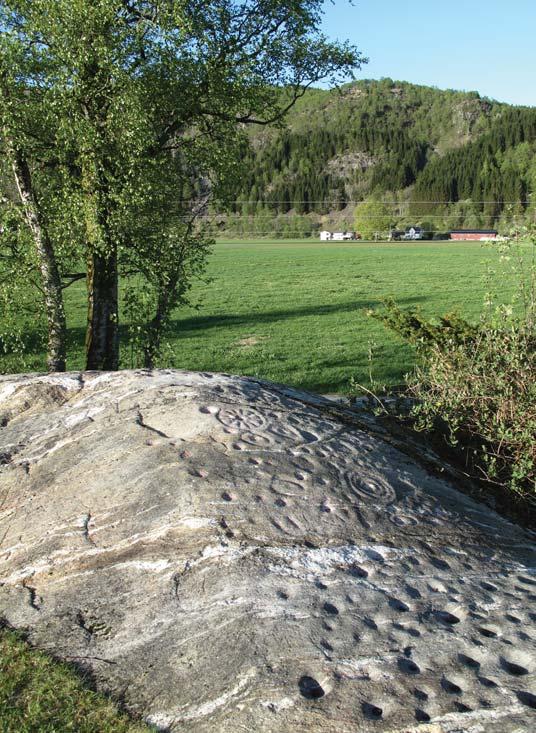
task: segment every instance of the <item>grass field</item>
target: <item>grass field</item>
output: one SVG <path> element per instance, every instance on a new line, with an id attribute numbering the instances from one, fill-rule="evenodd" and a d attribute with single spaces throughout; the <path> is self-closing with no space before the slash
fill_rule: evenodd
<path id="1" fill-rule="evenodd" d="M 437 315 L 456 309 L 469 318 L 477 318 L 483 304 L 487 269 L 497 261 L 496 251 L 476 243 L 407 243 L 401 244 L 323 243 L 303 241 L 243 242 L 218 242 L 209 261 L 210 284 L 197 283 L 192 294 L 200 309 L 182 309 L 174 315 L 172 336 L 173 366 L 188 369 L 222 371 L 253 375 L 323 392 L 347 391 L 352 378 L 367 385 L 369 343 L 376 343 L 373 370 L 375 379 L 392 384 L 401 382 L 413 361 L 412 351 L 365 312 L 380 305 L 383 298 L 391 296 L 402 306 L 419 306 L 427 315 Z M 72 670 L 27 647 L 17 634 L 0 628 L 0 730 L 6 733 L 56 733 L 100 731 L 104 733 L 140 733 L 148 728 L 119 712 L 112 703 L 85 687 Z M 69 368 L 82 368 L 85 312 L 85 292 L 82 282 L 66 291 L 70 341 Z M 44 370 L 44 354 L 37 352 L 31 356 L 31 367 Z M 506 279 L 498 279 L 497 288 L 506 300 L 510 287 Z M 122 367 L 132 366 L 125 348 Z M 0 368 L 8 372 L 9 362 L 5 357 Z"/>
<path id="2" fill-rule="evenodd" d="M 192 295 L 200 310 L 184 307 L 174 315 L 171 342 L 173 354 L 171 366 L 186 369 L 220 371 L 258 376 L 321 392 L 345 392 L 352 377 L 361 383 L 368 383 L 369 361 L 369 344 L 374 343 L 373 375 L 378 381 L 388 384 L 400 383 L 413 362 L 412 350 L 365 313 L 379 305 L 384 297 L 391 296 L 403 307 L 418 306 L 428 315 L 438 315 L 456 309 L 469 318 L 476 318 L 483 304 L 487 266 L 497 261 L 497 251 L 478 242 L 362 243 L 323 243 L 305 240 L 289 241 L 248 241 L 218 242 L 209 260 L 208 274 L 213 282 L 196 284 Z M 70 346 L 69 369 L 82 368 L 85 312 L 84 283 L 79 283 L 66 291 Z M 32 358 L 31 369 L 44 369 L 44 355 L 37 352 Z M 126 348 L 122 354 L 122 368 L 134 366 Z M 502 280 L 500 286 L 506 296 L 509 284 Z"/>
<path id="3" fill-rule="evenodd" d="M 47 656 L 28 647 L 19 634 L 2 627 L 0 634 L 0 733 L 149 733 L 154 729 L 135 721 L 104 696 L 93 692 L 78 674 L 67 665 L 57 663 Z"/>

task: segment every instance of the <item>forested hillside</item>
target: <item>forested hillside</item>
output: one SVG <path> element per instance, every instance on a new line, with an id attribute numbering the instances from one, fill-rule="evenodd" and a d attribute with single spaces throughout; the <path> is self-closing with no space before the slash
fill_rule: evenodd
<path id="1" fill-rule="evenodd" d="M 219 224 L 231 233 L 303 234 L 336 224 L 352 226 L 356 204 L 371 198 L 387 202 L 394 226 L 425 219 L 426 226 L 438 230 L 459 226 L 508 226 L 513 219 L 532 215 L 528 203 L 536 184 L 536 109 L 513 107 L 480 97 L 476 92 L 445 91 L 386 79 L 379 81 L 361 81 L 347 85 L 340 90 L 311 90 L 298 102 L 281 130 L 251 129 L 244 154 L 242 183 L 231 213 Z"/>

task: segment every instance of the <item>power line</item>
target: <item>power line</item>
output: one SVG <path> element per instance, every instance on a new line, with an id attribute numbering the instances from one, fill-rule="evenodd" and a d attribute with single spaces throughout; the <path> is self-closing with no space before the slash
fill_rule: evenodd
<path id="1" fill-rule="evenodd" d="M 289 237 L 304 239 L 314 238 L 318 236 L 319 230 L 302 231 L 289 229 L 283 232 L 277 232 L 272 229 L 268 230 L 245 230 L 237 232 L 232 230 L 223 230 L 220 232 L 213 232 L 213 236 L 220 236 L 224 238 L 238 239 L 245 235 L 250 236 L 269 236 L 276 239 L 285 239 Z M 351 240 L 327 240 L 336 242 L 353 241 Z M 440 234 L 444 232 L 433 232 L 433 234 Z M 381 234 L 382 230 L 377 233 Z M 384 233 L 387 231 L 383 229 Z"/>
<path id="2" fill-rule="evenodd" d="M 435 214 L 431 215 L 424 215 L 423 218 L 428 219 L 456 219 L 460 218 L 460 215 L 453 214 L 449 215 L 442 215 Z M 243 215 L 239 217 L 233 217 L 234 220 L 239 219 L 239 220 L 251 218 L 254 219 L 254 216 Z M 370 215 L 364 215 L 359 218 L 366 219 L 375 219 L 378 217 L 372 214 Z M 198 218 L 208 219 L 213 218 L 209 216 L 204 217 L 200 217 Z M 297 214 L 295 217 L 306 216 Z"/>
<path id="3" fill-rule="evenodd" d="M 386 201 L 373 201 L 373 203 L 379 203 L 383 205 L 401 206 L 405 206 L 417 204 L 449 205 L 464 204 L 468 205 L 479 204 L 528 205 L 535 202 L 531 201 L 513 201 L 493 200 L 477 201 L 461 199 L 457 201 L 402 201 L 398 202 Z M 292 199 L 286 199 L 284 200 L 257 200 L 245 201 L 241 200 L 226 202 L 230 204 L 261 205 L 269 206 L 275 204 L 287 203 L 298 204 L 322 204 L 324 205 L 329 203 L 338 204 L 342 203 L 359 205 L 371 203 L 371 201 L 342 199 L 338 199 L 330 200 L 326 199 L 322 200 L 311 200 L 299 201 Z"/>
<path id="4" fill-rule="evenodd" d="M 460 218 L 460 215 L 437 215 L 423 215 L 424 220 L 436 219 L 445 221 L 448 220 L 455 220 Z M 243 215 L 239 217 L 233 217 L 231 221 L 227 223 L 230 225 L 234 222 L 243 220 L 254 219 L 254 216 Z M 375 215 L 366 215 L 361 217 L 362 220 L 371 220 L 377 218 Z M 209 214 L 208 216 L 198 217 L 198 221 L 200 220 L 204 221 L 213 219 Z M 515 223 L 517 221 L 513 218 L 505 221 L 506 223 L 510 222 Z M 319 222 L 318 225 L 323 226 L 324 224 L 329 225 L 329 221 L 325 222 Z M 307 215 L 294 215 L 296 217 L 305 216 Z M 336 222 L 331 222 L 332 226 L 336 224 Z M 416 214 L 414 218 L 418 218 Z M 289 217 L 289 221 L 293 220 Z"/>

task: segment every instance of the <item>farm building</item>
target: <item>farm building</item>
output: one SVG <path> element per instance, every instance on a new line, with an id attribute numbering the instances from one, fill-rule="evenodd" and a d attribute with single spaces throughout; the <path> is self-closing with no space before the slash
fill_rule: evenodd
<path id="1" fill-rule="evenodd" d="M 469 230 L 454 230 L 450 232 L 450 239 L 455 240 L 475 240 L 480 241 L 493 239 L 497 239 L 498 232 L 495 230 L 467 229 Z"/>
<path id="2" fill-rule="evenodd" d="M 361 235 L 358 233 L 350 231 L 338 232 L 320 231 L 320 241 L 350 241 L 360 239 Z"/>
<path id="3" fill-rule="evenodd" d="M 402 238 L 405 240 L 420 240 L 424 238 L 424 232 L 422 227 L 417 226 L 407 227 L 404 234 Z"/>
<path id="4" fill-rule="evenodd" d="M 425 234 L 422 227 L 416 226 L 406 228 L 405 230 L 400 230 L 394 229 L 390 231 L 389 236 L 389 241 L 412 240 L 419 240 L 423 239 Z"/>

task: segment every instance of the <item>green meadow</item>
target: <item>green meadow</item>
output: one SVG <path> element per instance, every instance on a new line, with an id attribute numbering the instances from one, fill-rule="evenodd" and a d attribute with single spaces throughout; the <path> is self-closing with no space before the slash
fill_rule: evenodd
<path id="1" fill-rule="evenodd" d="M 90 678 L 85 679 L 74 667 L 54 661 L 48 656 L 29 647 L 21 635 L 9 629 L 0 627 L 0 733 L 149 733 L 154 730 L 128 716 L 110 699 L 93 691 L 90 686 Z"/>
<path id="2" fill-rule="evenodd" d="M 352 379 L 367 385 L 371 367 L 374 380 L 389 385 L 400 384 L 413 363 L 413 350 L 366 313 L 380 306 L 383 299 L 392 296 L 401 307 L 418 307 L 430 317 L 456 310 L 470 319 L 478 319 L 489 283 L 488 269 L 499 264 L 495 246 L 473 242 L 338 243 L 301 240 L 260 240 L 256 241 L 219 241 L 208 261 L 207 282 L 196 282 L 191 294 L 194 307 L 182 307 L 174 315 L 165 365 L 186 369 L 218 371 L 256 376 L 320 392 L 346 392 Z M 80 282 L 66 291 L 69 332 L 69 369 L 83 368 L 85 306 L 84 282 Z M 494 286 L 500 298 L 507 300 L 511 288 L 507 278 L 495 278 Z M 38 350 L 30 356 L 30 368 L 44 370 L 44 354 Z M 136 366 L 135 357 L 125 345 L 122 352 L 122 368 Z M 4 357 L 3 371 L 13 371 Z"/>

